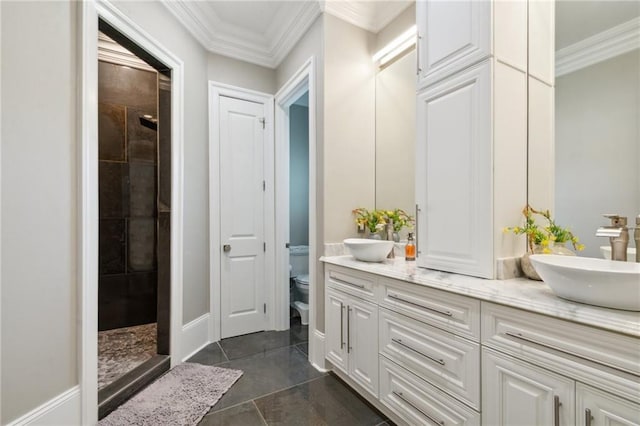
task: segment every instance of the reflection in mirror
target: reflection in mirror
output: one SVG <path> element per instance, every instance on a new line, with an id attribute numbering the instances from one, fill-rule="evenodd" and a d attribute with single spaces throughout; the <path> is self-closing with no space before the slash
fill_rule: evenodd
<path id="1" fill-rule="evenodd" d="M 415 97 L 416 87 L 415 80 L 416 53 L 414 49 L 379 70 L 376 76 L 376 193 L 375 201 L 377 209 L 392 209 L 401 208 L 411 215 L 415 215 L 414 187 L 415 137 Z M 405 239 L 408 231 L 405 227 L 401 233 L 401 238 Z"/>
<path id="2" fill-rule="evenodd" d="M 556 69 L 555 114 L 555 216 L 558 223 L 571 228 L 586 246 L 580 256 L 601 257 L 600 246 L 609 246 L 608 238 L 595 237 L 595 231 L 600 226 L 608 224 L 608 219 L 602 217 L 602 213 L 615 213 L 628 217 L 630 226 L 635 226 L 635 217 L 640 214 L 640 52 L 638 40 L 640 40 L 640 1 L 557 1 L 556 6 Z M 635 245 L 631 237 L 630 248 Z"/>

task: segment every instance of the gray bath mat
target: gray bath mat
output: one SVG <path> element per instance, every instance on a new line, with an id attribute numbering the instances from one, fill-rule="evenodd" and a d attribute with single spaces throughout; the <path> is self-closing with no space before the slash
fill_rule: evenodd
<path id="1" fill-rule="evenodd" d="M 184 426 L 196 425 L 210 409 L 222 396 L 242 375 L 242 371 L 202 365 L 193 363 L 185 363 L 177 366 L 142 391 L 99 422 L 100 426 L 117 426 L 130 425 L 143 426 L 180 425 Z"/>

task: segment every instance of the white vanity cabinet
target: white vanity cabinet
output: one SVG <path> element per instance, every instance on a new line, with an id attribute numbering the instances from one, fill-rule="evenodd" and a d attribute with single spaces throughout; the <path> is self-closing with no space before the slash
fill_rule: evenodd
<path id="1" fill-rule="evenodd" d="M 337 283 L 331 279 L 331 273 L 327 273 L 327 288 L 325 294 L 325 349 L 326 359 L 375 397 L 378 397 L 378 381 L 379 377 L 377 351 L 378 353 L 378 305 L 361 298 L 347 294 L 344 290 L 344 286 L 359 285 L 357 276 L 346 273 L 340 274 L 343 280 Z"/>
<path id="2" fill-rule="evenodd" d="M 575 425 L 574 392 L 574 381 L 562 376 L 517 360 L 517 359 L 483 348 L 482 360 L 483 396 L 482 410 L 483 424 L 495 426 L 526 425 Z"/>
<path id="3" fill-rule="evenodd" d="M 636 426 L 640 426 L 640 404 L 636 404 L 592 387 L 578 383 L 576 387 L 576 426 L 583 426 L 614 425 Z"/>
<path id="4" fill-rule="evenodd" d="M 610 424 L 631 425 L 640 423 L 640 343 L 639 339 L 499 305 L 483 302 L 482 335 L 483 352 L 482 365 L 483 395 L 482 412 L 485 425 L 533 424 L 593 426 Z"/>
<path id="5" fill-rule="evenodd" d="M 537 302 L 536 298 L 547 297 L 543 288 L 529 287 L 534 293 L 530 299 L 518 286 L 527 285 L 518 280 L 499 282 L 422 270 L 409 263 L 400 266 L 404 279 L 397 279 L 393 261 L 383 265 L 372 265 L 343 258 L 325 258 L 325 358 L 338 375 L 399 425 L 484 425 L 489 426 L 540 425 L 561 426 L 640 425 L 640 338 L 632 332 L 638 325 L 640 317 L 604 309 L 594 314 L 594 307 L 587 307 L 585 313 L 577 313 L 575 304 L 552 298 L 556 315 L 545 315 L 529 311 L 538 303 L 543 310 L 548 308 L 549 300 Z M 593 318 L 607 318 L 615 315 L 627 332 L 615 332 L 619 328 L 596 327 Z M 509 299 L 502 304 L 494 303 L 496 292 L 517 294 L 522 300 Z M 484 294 L 481 288 L 491 282 Z"/>

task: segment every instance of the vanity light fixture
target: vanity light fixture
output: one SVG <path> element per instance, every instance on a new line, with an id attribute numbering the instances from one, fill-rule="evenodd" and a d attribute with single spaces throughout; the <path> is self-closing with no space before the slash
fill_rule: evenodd
<path id="1" fill-rule="evenodd" d="M 383 48 L 374 54 L 372 58 L 374 62 L 379 62 L 380 67 L 394 59 L 399 55 L 416 44 L 416 38 L 417 34 L 415 25 L 414 25 L 389 43 Z"/>

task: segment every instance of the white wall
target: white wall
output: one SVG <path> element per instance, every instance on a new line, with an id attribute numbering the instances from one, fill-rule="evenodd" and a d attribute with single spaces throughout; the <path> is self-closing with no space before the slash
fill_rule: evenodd
<path id="1" fill-rule="evenodd" d="M 374 208 L 375 199 L 375 70 L 372 57 L 375 46 L 375 35 L 327 14 L 325 20 L 325 83 L 324 124 L 325 128 L 324 159 L 325 170 L 324 189 L 324 202 L 325 242 L 339 242 L 356 234 L 356 229 L 351 211 L 358 207 Z"/>
<path id="2" fill-rule="evenodd" d="M 309 108 L 293 104 L 290 108 L 290 235 L 289 240 L 292 246 L 309 244 L 309 138 Z"/>
<path id="3" fill-rule="evenodd" d="M 270 94 L 274 94 L 277 90 L 276 83 L 276 71 L 272 69 L 216 54 L 208 52 L 207 56 L 208 64 L 208 79 L 214 81 Z"/>
<path id="4" fill-rule="evenodd" d="M 76 267 L 77 176 L 75 118 L 77 113 L 75 101 L 75 79 L 76 7 L 72 2 L 12 2 L 2 1 L 1 6 L 2 119 L 2 277 L 2 385 L 2 425 L 10 421 L 77 384 Z"/>
<path id="5" fill-rule="evenodd" d="M 628 217 L 630 224 L 634 225 L 634 219 L 640 212 L 640 49 L 557 78 L 556 83 L 556 186 L 555 201 L 557 222 L 561 225 L 569 226 L 587 247 L 580 255 L 600 258 L 599 246 L 609 244 L 608 239 L 595 237 L 595 231 L 599 226 L 607 224 L 609 220 L 602 217 L 602 213 L 617 213 Z"/>

